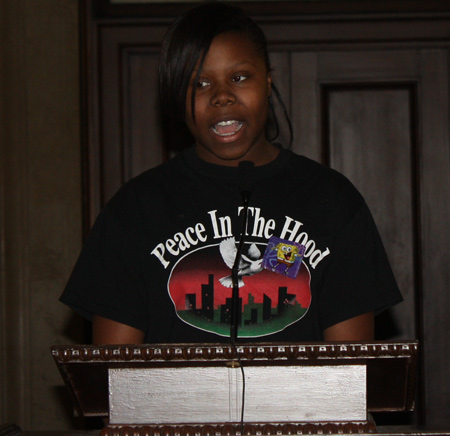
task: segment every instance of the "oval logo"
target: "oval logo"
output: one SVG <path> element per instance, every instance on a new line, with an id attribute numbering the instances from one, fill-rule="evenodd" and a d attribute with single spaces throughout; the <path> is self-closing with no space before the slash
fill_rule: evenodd
<path id="1" fill-rule="evenodd" d="M 311 302 L 310 272 L 303 262 L 295 279 L 265 270 L 260 267 L 266 244 L 245 243 L 243 249 L 243 254 L 239 277 L 239 295 L 240 317 L 238 327 L 238 338 L 260 337 L 278 332 L 301 319 L 307 312 Z M 230 322 L 232 287 L 230 262 L 223 250 L 216 244 L 189 253 L 174 265 L 168 283 L 168 291 L 179 318 L 190 325 L 203 330 L 223 336 L 230 336 Z"/>

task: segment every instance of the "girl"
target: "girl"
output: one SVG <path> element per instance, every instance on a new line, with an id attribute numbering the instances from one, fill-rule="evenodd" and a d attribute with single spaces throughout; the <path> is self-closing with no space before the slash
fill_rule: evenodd
<path id="1" fill-rule="evenodd" d="M 194 145 L 163 165 L 148 171 L 127 183 L 106 206 L 97 220 L 62 296 L 61 300 L 93 322 L 93 340 L 96 344 L 195 342 L 229 342 L 231 302 L 230 272 L 236 253 L 237 241 L 243 231 L 238 165 L 244 161 L 254 162 L 255 169 L 250 182 L 250 205 L 239 273 L 238 338 L 247 341 L 321 341 L 372 340 L 374 314 L 400 301 L 401 297 L 373 220 L 364 200 L 346 178 L 334 171 L 287 150 L 267 139 L 266 126 L 273 113 L 272 96 L 277 94 L 272 78 L 265 37 L 259 27 L 239 9 L 215 1 L 196 7 L 177 19 L 170 28 L 163 44 L 160 68 L 160 91 L 163 111 L 175 127 L 184 122 L 194 139 Z M 298 269 L 294 276 L 285 271 L 297 258 Z M 286 268 L 277 270 L 278 262 Z"/>

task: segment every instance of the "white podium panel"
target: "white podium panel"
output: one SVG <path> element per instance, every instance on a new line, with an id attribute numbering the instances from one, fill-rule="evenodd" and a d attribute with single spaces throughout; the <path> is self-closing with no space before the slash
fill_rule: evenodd
<path id="1" fill-rule="evenodd" d="M 109 422 L 114 425 L 128 423 L 142 424 L 239 422 L 241 418 L 243 391 L 242 373 L 240 367 L 215 366 L 209 367 L 142 368 L 119 368 L 109 369 Z M 313 366 L 245 366 L 244 420 L 252 422 L 282 422 L 365 421 L 367 417 L 366 396 L 366 365 L 359 364 L 347 365 Z"/>

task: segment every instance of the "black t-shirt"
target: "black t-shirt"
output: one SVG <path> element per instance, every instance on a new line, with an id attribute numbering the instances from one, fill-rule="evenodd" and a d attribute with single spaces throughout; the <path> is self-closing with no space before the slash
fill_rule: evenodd
<path id="1" fill-rule="evenodd" d="M 230 260 L 239 241 L 242 228 L 242 201 L 236 168 L 210 164 L 199 159 L 191 148 L 162 165 L 146 172 L 126 183 L 101 212 L 84 247 L 63 294 L 61 300 L 90 320 L 94 314 L 132 326 L 145 332 L 145 341 L 149 343 L 229 342 L 231 297 L 230 278 Z M 323 339 L 323 330 L 339 322 L 370 311 L 377 313 L 402 299 L 371 215 L 362 197 L 348 180 L 337 172 L 282 148 L 274 162 L 255 168 L 240 276 L 238 337 L 246 341 L 319 341 Z M 293 279 L 285 273 L 261 268 L 268 241 L 273 236 L 301 245 L 305 251 L 298 275 Z"/>

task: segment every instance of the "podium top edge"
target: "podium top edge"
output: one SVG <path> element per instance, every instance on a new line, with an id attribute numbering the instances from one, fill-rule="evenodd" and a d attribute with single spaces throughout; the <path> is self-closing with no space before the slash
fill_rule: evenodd
<path id="1" fill-rule="evenodd" d="M 419 341 L 387 341 L 351 342 L 283 343 L 239 343 L 234 345 L 223 343 L 159 344 L 127 345 L 55 345 L 51 347 L 51 351 L 56 361 L 61 363 L 103 361 L 119 361 L 137 362 L 153 360 L 168 361 L 178 360 L 191 361 L 206 360 L 204 361 L 239 359 L 256 361 L 261 360 L 312 360 L 335 359 L 367 359 L 384 357 L 389 358 L 407 358 L 416 357 L 418 350 Z"/>

